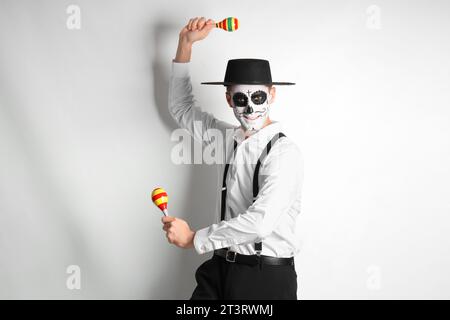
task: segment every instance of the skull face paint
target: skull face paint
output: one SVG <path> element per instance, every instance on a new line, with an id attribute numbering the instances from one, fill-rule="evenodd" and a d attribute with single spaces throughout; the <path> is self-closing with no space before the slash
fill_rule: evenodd
<path id="1" fill-rule="evenodd" d="M 231 104 L 233 108 L 234 114 L 245 130 L 251 133 L 258 131 L 262 128 L 268 116 L 269 108 L 269 101 L 271 97 L 268 86 L 263 85 L 234 85 L 230 88 Z"/>

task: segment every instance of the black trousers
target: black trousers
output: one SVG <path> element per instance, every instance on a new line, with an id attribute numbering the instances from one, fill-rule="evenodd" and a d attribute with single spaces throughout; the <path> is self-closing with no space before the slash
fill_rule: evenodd
<path id="1" fill-rule="evenodd" d="M 253 266 L 228 262 L 223 258 L 215 255 L 210 259 L 203 263 L 197 270 L 195 276 L 197 285 L 192 295 L 191 300 L 199 300 L 216 299 L 223 300 L 230 299 L 255 300 L 259 299 L 264 300 L 268 300 L 275 299 L 280 300 L 284 299 L 293 300 L 297 300 L 297 275 L 294 266 L 285 266 L 257 265 Z"/>

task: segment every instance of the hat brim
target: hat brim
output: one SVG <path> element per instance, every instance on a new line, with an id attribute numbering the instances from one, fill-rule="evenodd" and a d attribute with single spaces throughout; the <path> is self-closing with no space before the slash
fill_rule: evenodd
<path id="1" fill-rule="evenodd" d="M 247 83 L 243 82 L 236 83 L 232 82 L 201 82 L 201 84 L 206 85 L 222 85 L 226 86 L 231 85 L 272 85 L 295 85 L 295 83 L 289 82 L 272 82 L 268 83 L 250 82 Z"/>

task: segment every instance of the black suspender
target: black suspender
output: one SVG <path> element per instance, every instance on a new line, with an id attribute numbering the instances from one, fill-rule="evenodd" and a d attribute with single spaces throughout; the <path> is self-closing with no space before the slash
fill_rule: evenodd
<path id="1" fill-rule="evenodd" d="M 265 149 L 260 156 L 257 162 L 254 173 L 253 178 L 253 200 L 254 202 L 259 192 L 259 182 L 258 180 L 259 172 L 261 164 L 270 151 L 273 144 L 275 144 L 278 139 L 285 136 L 284 134 L 280 132 L 280 133 L 276 134 L 267 144 Z"/>
<path id="2" fill-rule="evenodd" d="M 273 145 L 277 142 L 280 137 L 285 137 L 285 135 L 281 132 L 277 134 L 267 143 L 266 147 L 260 156 L 257 162 L 254 173 L 253 180 L 253 202 L 255 201 L 257 196 L 259 192 L 259 172 L 261 164 L 264 160 L 270 151 L 272 146 Z M 262 242 L 259 242 L 255 243 L 255 250 L 259 256 L 262 250 Z"/>
<path id="3" fill-rule="evenodd" d="M 221 192 L 221 221 L 224 220 L 225 216 L 226 202 L 226 197 L 227 191 L 226 180 L 227 174 L 229 167 L 230 162 L 228 160 L 225 166 L 223 177 L 222 189 Z M 236 150 L 237 144 L 236 140 L 234 140 L 233 157 Z"/>
<path id="4" fill-rule="evenodd" d="M 275 134 L 275 135 L 267 144 L 265 148 L 259 158 L 256 165 L 253 177 L 253 202 L 254 202 L 259 192 L 259 182 L 258 180 L 261 164 L 267 156 L 270 151 L 272 147 L 278 140 L 280 138 L 285 136 L 282 132 Z M 225 166 L 223 178 L 222 188 L 221 195 L 221 220 L 224 220 L 225 216 L 226 206 L 226 201 L 227 189 L 226 182 L 227 174 L 229 167 L 229 160 Z M 255 243 L 255 250 L 258 255 L 262 252 L 262 242 L 257 242 L 259 243 Z M 237 142 L 235 140 L 234 142 L 233 157 L 237 146 Z"/>

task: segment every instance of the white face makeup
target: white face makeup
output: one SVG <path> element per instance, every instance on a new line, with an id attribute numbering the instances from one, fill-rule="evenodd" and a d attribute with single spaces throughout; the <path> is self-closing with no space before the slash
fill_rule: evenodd
<path id="1" fill-rule="evenodd" d="M 269 102 L 271 98 L 268 87 L 264 85 L 234 85 L 230 88 L 231 102 L 235 116 L 247 132 L 254 133 L 262 128 L 268 116 L 269 108 Z"/>

